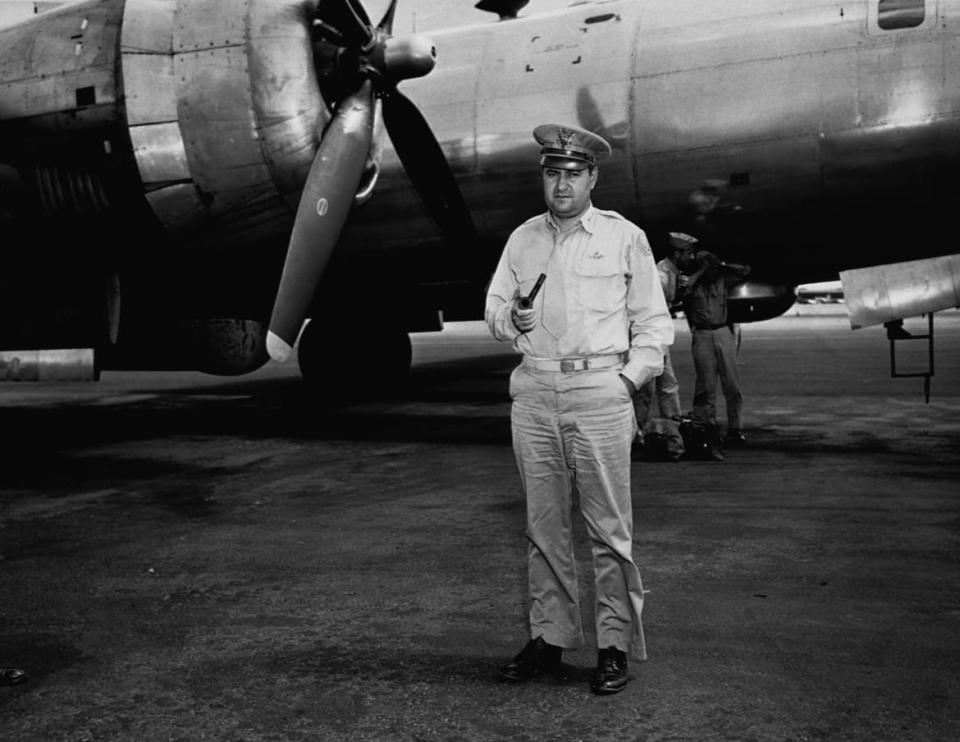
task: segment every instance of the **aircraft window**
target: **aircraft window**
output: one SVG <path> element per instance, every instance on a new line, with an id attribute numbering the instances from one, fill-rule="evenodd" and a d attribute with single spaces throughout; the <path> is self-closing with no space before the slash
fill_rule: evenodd
<path id="1" fill-rule="evenodd" d="M 885 30 L 891 30 L 916 27 L 922 24 L 925 18 L 925 0 L 879 0 L 877 22 L 880 29 Z"/>

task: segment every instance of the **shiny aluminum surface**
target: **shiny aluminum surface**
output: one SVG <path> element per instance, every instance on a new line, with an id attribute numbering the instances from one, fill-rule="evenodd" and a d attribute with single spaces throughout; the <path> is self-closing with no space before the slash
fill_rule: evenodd
<path id="1" fill-rule="evenodd" d="M 125 83 L 128 127 L 135 157 L 147 199 L 161 223 L 174 230 L 203 217 L 204 207 L 195 188 L 187 157 L 186 148 L 178 118 L 178 88 L 173 66 L 173 26 L 177 5 L 176 0 L 126 0 L 121 44 L 122 71 Z"/>
<path id="2" fill-rule="evenodd" d="M 209 222 L 215 225 L 217 244 L 276 239 L 288 233 L 301 187 L 318 141 L 318 128 L 327 118 L 318 92 L 310 54 L 307 18 L 310 4 L 229 1 L 213 3 L 155 0 L 128 0 L 122 58 L 129 99 L 128 116 L 138 164 L 148 198 L 158 217 L 176 236 Z"/>
<path id="3" fill-rule="evenodd" d="M 558 10 L 430 33 L 438 61 L 430 75 L 400 82 L 400 90 L 422 110 L 451 166 L 479 232 L 478 243 L 446 245 L 423 207 L 378 120 L 368 171 L 330 267 L 339 289 L 374 270 L 391 291 L 380 291 L 408 330 L 418 315 L 473 320 L 481 312 L 481 290 L 511 229 L 543 209 L 532 128 L 544 122 L 568 122 L 603 133 L 613 145 L 613 156 L 602 164 L 594 202 L 638 222 L 652 238 L 675 228 L 685 215 L 689 193 L 706 181 L 721 183 L 732 259 L 753 265 L 754 288 L 773 287 L 771 302 L 785 301 L 795 283 L 832 279 L 842 270 L 950 252 L 938 235 L 953 229 L 960 198 L 954 175 L 960 168 L 960 50 L 955 2 L 924 0 L 923 10 L 895 16 L 877 1 L 732 0 L 728 2 L 621 0 L 578 4 Z M 163 266 L 170 284 L 186 273 L 184 313 L 236 312 L 260 318 L 272 300 L 301 190 L 329 115 L 318 89 L 310 41 L 311 0 L 93 0 L 62 7 L 0 31 L 0 158 L 46 213 L 62 217 L 67 228 L 92 222 L 133 236 L 117 252 L 135 249 L 158 223 L 164 231 L 155 243 L 176 259 Z M 146 264 L 139 285 L 151 287 L 154 265 Z"/>
<path id="4" fill-rule="evenodd" d="M 119 93 L 114 71 L 116 39 L 120 29 L 123 0 L 91 0 L 63 7 L 37 16 L 16 26 L 0 29 L 0 98 L 2 119 L 13 119 L 27 116 L 41 117 L 79 108 L 77 90 L 92 89 L 92 106 L 101 108 L 115 104 Z M 71 128 L 84 125 L 86 116 L 77 116 L 71 126 L 64 118 L 57 118 L 57 123 Z"/>
<path id="5" fill-rule="evenodd" d="M 421 105 L 451 159 L 474 213 L 498 243 L 521 218 L 539 208 L 531 128 L 545 120 L 565 120 L 606 132 L 615 144 L 615 158 L 603 166 L 595 200 L 653 229 L 668 228 L 683 216 L 689 193 L 707 179 L 725 183 L 724 200 L 740 208 L 748 258 L 769 263 L 769 250 L 781 251 L 785 276 L 800 281 L 804 265 L 820 274 L 843 265 L 902 253 L 901 238 L 882 217 L 894 210 L 934 217 L 952 201 L 940 188 L 960 164 L 960 62 L 952 4 L 927 1 L 928 19 L 921 26 L 884 32 L 876 27 L 875 1 L 847 4 L 748 0 L 719 4 L 683 0 L 669 3 L 595 3 L 479 28 L 434 33 L 439 63 L 431 77 L 405 83 L 405 91 Z M 409 203 L 388 151 L 376 205 L 383 236 L 412 231 L 400 218 Z M 361 233 L 365 242 L 377 237 L 369 226 Z M 929 225 L 914 220 L 914 226 L 925 233 Z"/>
<path id="6" fill-rule="evenodd" d="M 960 307 L 960 254 L 845 271 L 840 273 L 852 328 L 856 329 L 900 319 Z"/>

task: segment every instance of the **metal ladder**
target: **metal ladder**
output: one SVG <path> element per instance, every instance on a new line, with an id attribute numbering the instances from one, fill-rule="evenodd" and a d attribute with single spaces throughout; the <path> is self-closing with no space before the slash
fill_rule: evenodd
<path id="1" fill-rule="evenodd" d="M 930 395 L 930 380 L 934 373 L 934 336 L 933 311 L 926 315 L 928 319 L 928 330 L 926 334 L 912 334 L 904 329 L 902 319 L 884 323 L 887 332 L 890 348 L 891 378 L 912 378 L 923 377 L 925 403 L 929 403 Z M 928 366 L 926 370 L 914 372 L 901 372 L 897 371 L 896 342 L 907 340 L 928 340 Z"/>

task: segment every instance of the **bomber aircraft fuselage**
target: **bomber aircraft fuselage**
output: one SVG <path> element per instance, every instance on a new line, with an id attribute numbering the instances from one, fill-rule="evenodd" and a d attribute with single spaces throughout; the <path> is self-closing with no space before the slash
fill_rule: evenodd
<path id="1" fill-rule="evenodd" d="M 216 373 L 244 373 L 265 362 L 265 336 L 282 308 L 294 327 L 310 316 L 298 350 L 305 375 L 324 377 L 329 355 L 365 358 L 377 379 L 402 370 L 409 361 L 408 331 L 440 329 L 443 320 L 480 319 L 485 285 L 510 230 L 543 209 L 533 127 L 566 122 L 599 132 L 613 145 L 613 156 L 602 163 L 593 201 L 642 225 L 658 250 L 664 233 L 684 224 L 690 193 L 707 182 L 720 191 L 732 259 L 749 262 L 755 270 L 733 301 L 739 321 L 763 320 L 788 309 L 798 283 L 835 279 L 843 269 L 950 253 L 941 240 L 959 206 L 953 173 L 960 167 L 960 10 L 944 0 L 758 1 L 707 3 L 697 0 L 588 2 L 525 17 L 430 32 L 430 54 L 416 40 L 389 39 L 393 16 L 343 32 L 364 10 L 353 0 L 83 0 L 0 30 L 0 223 L 4 225 L 0 348 L 95 347 L 105 368 L 196 368 Z M 321 222 L 340 197 L 343 223 Z M 315 241 L 330 245 L 319 259 L 308 257 Z M 439 143 L 446 170 L 429 153 Z"/>

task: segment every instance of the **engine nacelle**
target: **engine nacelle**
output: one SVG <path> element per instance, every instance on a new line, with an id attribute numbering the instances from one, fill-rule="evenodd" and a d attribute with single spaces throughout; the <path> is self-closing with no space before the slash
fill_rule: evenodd
<path id="1" fill-rule="evenodd" d="M 221 376 L 233 376 L 249 373 L 261 367 L 266 361 L 266 325 L 262 321 L 228 318 L 173 320 L 161 323 L 122 328 L 118 344 L 98 349 L 97 364 L 101 370 L 181 370 L 198 371 Z"/>
<path id="2" fill-rule="evenodd" d="M 796 301 L 796 287 L 791 285 L 775 284 L 750 281 L 745 281 L 732 288 L 728 294 L 728 318 L 731 323 L 747 323 L 768 320 L 784 314 Z"/>
<path id="3" fill-rule="evenodd" d="M 169 232 L 185 236 L 206 225 L 215 225 L 220 243 L 235 249 L 240 242 L 256 244 L 272 240 L 286 242 L 304 179 L 313 159 L 319 132 L 330 116 L 321 98 L 312 61 L 309 26 L 310 5 L 299 0 L 190 2 L 127 0 L 120 44 L 127 122 L 139 172 L 150 207 Z"/>

